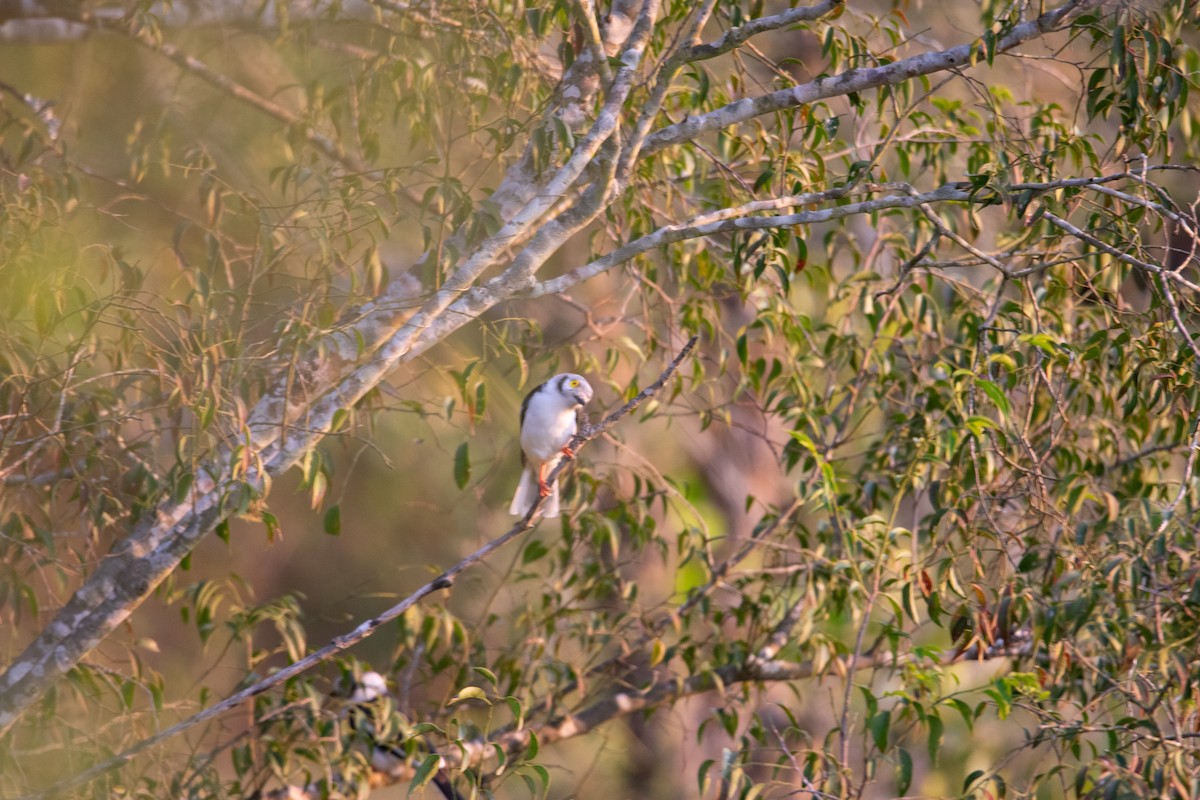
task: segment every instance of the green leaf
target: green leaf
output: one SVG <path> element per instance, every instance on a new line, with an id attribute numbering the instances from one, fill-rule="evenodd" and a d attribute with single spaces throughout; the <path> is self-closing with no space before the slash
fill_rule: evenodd
<path id="1" fill-rule="evenodd" d="M 968 791 L 975 783 L 979 778 L 983 777 L 986 773 L 983 769 L 977 769 L 968 775 L 964 781 L 963 788 L 964 793 Z"/>
<path id="2" fill-rule="evenodd" d="M 530 541 L 524 549 L 522 555 L 522 564 L 530 564 L 542 558 L 550 552 L 544 543 L 538 540 Z"/>
<path id="3" fill-rule="evenodd" d="M 469 457 L 469 450 L 467 442 L 463 442 L 456 450 L 454 462 L 454 479 L 457 486 L 460 490 L 464 488 L 470 480 L 471 468 Z"/>
<path id="4" fill-rule="evenodd" d="M 487 405 L 487 397 L 486 384 L 481 382 L 476 388 L 475 397 L 475 404 L 474 413 L 478 416 L 484 415 Z"/>
<path id="5" fill-rule="evenodd" d="M 759 191 L 768 186 L 774 178 L 776 173 L 772 167 L 769 167 L 762 172 L 756 180 L 753 187 L 754 191 Z"/>
<path id="6" fill-rule="evenodd" d="M 523 706 L 519 699 L 510 695 L 504 698 L 513 716 L 513 725 L 518 732 L 524 727 L 524 720 L 525 718 Z"/>
<path id="7" fill-rule="evenodd" d="M 928 745 L 928 751 L 931 764 L 936 767 L 944 732 L 944 724 L 940 717 L 936 714 L 931 714 L 927 717 L 927 721 L 929 728 Z"/>
<path id="8" fill-rule="evenodd" d="M 1011 406 L 1007 397 L 997 384 L 989 380 L 984 379 L 980 379 L 975 383 L 988 397 L 993 402 L 1003 415 L 1008 416 L 1011 410 Z"/>
<path id="9" fill-rule="evenodd" d="M 186 472 L 179 475 L 176 480 L 173 495 L 175 502 L 180 503 L 186 499 L 194 482 L 194 474 L 190 472 Z"/>
<path id="10" fill-rule="evenodd" d="M 535 759 L 540 751 L 540 747 L 537 735 L 531 729 L 530 734 L 530 740 L 525 753 L 524 758 L 531 761 Z"/>
<path id="11" fill-rule="evenodd" d="M 977 437 L 981 436 L 984 430 L 989 429 L 999 430 L 1000 426 L 995 422 L 989 418 L 977 415 L 972 415 L 966 419 L 965 423 L 968 429 Z"/>
<path id="12" fill-rule="evenodd" d="M 868 722 L 868 727 L 875 745 L 880 752 L 885 752 L 887 748 L 891 714 L 889 710 L 886 710 L 874 715 Z"/>
<path id="13" fill-rule="evenodd" d="M 449 701 L 448 705 L 452 705 L 469 700 L 479 700 L 491 706 L 491 703 L 483 689 L 475 686 L 467 686 L 462 689 Z"/>
<path id="14" fill-rule="evenodd" d="M 898 761 L 896 769 L 896 793 L 900 795 L 905 795 L 911 785 L 913 770 L 913 764 L 911 756 L 905 748 L 899 748 L 898 753 Z"/>
<path id="15" fill-rule="evenodd" d="M 340 507 L 337 503 L 329 508 L 324 516 L 324 532 L 329 535 L 334 536 L 339 536 L 341 532 Z"/>
<path id="16" fill-rule="evenodd" d="M 528 765 L 538 776 L 542 786 L 542 798 L 546 797 L 551 784 L 551 778 L 547 768 L 537 764 Z"/>
<path id="17" fill-rule="evenodd" d="M 407 795 L 411 796 L 414 791 L 424 788 L 432 779 L 438 770 L 441 760 L 441 756 L 437 754 L 430 754 L 425 757 L 420 765 L 419 765 L 409 786 Z"/>

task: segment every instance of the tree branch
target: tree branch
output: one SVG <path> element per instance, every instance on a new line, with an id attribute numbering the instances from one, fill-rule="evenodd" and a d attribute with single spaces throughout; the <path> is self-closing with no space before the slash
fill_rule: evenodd
<path id="1" fill-rule="evenodd" d="M 829 98 L 889 85 L 899 84 L 917 77 L 941 71 L 974 66 L 973 55 L 979 56 L 979 40 L 943 51 L 916 55 L 879 67 L 851 69 L 833 77 L 819 77 L 811 81 L 768 94 L 739 100 L 712 111 L 663 128 L 648 137 L 642 154 L 649 155 L 676 144 L 694 139 L 704 134 L 732 126 L 752 118 Z M 997 42 L 995 52 L 1002 53 L 1030 40 L 1058 29 L 1089 8 L 1098 4 L 1101 0 L 1071 0 L 1057 9 L 1046 13 L 1034 20 L 1019 24 Z"/>
<path id="2" fill-rule="evenodd" d="M 970 183 L 955 182 L 926 193 L 897 195 L 824 209 L 774 216 L 729 215 L 736 212 L 812 203 L 814 195 L 805 195 L 751 203 L 737 209 L 725 209 L 700 216 L 679 224 L 666 226 L 626 244 L 599 258 L 557 277 L 537 284 L 519 295 L 528 298 L 565 292 L 577 284 L 590 279 L 643 253 L 674 242 L 721 233 L 822 223 L 855 215 L 897 208 L 909 208 L 930 202 L 961 201 L 970 200 Z"/>
<path id="3" fill-rule="evenodd" d="M 166 498 L 108 556 L 25 651 L 0 676 L 0 735 L 12 725 L 23 709 L 40 697 L 57 679 L 122 623 L 208 532 L 240 506 L 247 494 L 262 495 L 270 477 L 286 471 L 328 433 L 338 410 L 352 407 L 400 363 L 410 359 L 471 319 L 453 312 L 475 281 L 514 236 L 529 228 L 566 191 L 612 134 L 653 26 L 659 0 L 645 0 L 614 80 L 619 83 L 592 131 L 581 141 L 567 163 L 530 203 L 473 254 L 414 315 L 403 317 L 408 304 L 403 301 L 410 284 L 401 277 L 388 287 L 389 302 L 383 303 L 349 329 L 331 334 L 338 354 L 342 341 L 366 343 L 367 360 L 353 367 L 352 355 L 341 361 L 330 353 L 311 356 L 303 366 L 315 388 L 308 396 L 295 397 L 287 368 L 257 405 L 243 434 L 252 444 L 252 466 L 239 474 L 230 468 L 233 453 L 228 447 L 196 471 L 191 492 L 184 499 Z M 577 204 L 574 217 L 569 211 L 539 230 L 520 270 L 507 270 L 503 291 L 488 294 L 488 307 L 510 296 L 549 255 L 552 249 L 602 208 L 603 193 Z"/>
<path id="4" fill-rule="evenodd" d="M 1069 222 L 1050 212 L 1045 212 L 1042 217 L 1072 236 L 1104 252 L 1122 262 L 1185 287 L 1194 292 L 1200 292 L 1200 285 L 1188 280 L 1177 272 L 1165 269 L 1161 266 L 1138 259 L 1108 244 L 1086 232 Z"/>
<path id="5" fill-rule="evenodd" d="M 335 141 L 315 130 L 313 125 L 294 112 L 266 98 L 262 97 L 229 77 L 216 71 L 200 60 L 163 41 L 157 41 L 143 30 L 132 29 L 125 20 L 114 20 L 101 16 L 84 16 L 74 21 L 124 36 L 144 47 L 163 56 L 185 71 L 231 96 L 284 123 L 300 130 L 305 138 L 322 154 L 353 172 L 366 172 L 367 166 L 353 156 L 345 153 Z"/>
<path id="6" fill-rule="evenodd" d="M 754 36 L 802 22 L 814 21 L 829 14 L 845 5 L 845 0 L 822 0 L 815 5 L 790 8 L 776 15 L 753 19 L 740 26 L 731 29 L 711 43 L 698 44 L 687 47 L 680 52 L 681 60 L 689 62 L 711 59 L 737 48 Z"/>

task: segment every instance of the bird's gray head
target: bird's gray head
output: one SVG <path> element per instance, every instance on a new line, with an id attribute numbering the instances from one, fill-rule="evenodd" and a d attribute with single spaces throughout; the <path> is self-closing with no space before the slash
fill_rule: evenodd
<path id="1" fill-rule="evenodd" d="M 551 384 L 559 394 L 578 407 L 585 406 L 592 399 L 593 391 L 587 380 L 578 374 L 568 373 L 563 373 L 552 379 Z"/>

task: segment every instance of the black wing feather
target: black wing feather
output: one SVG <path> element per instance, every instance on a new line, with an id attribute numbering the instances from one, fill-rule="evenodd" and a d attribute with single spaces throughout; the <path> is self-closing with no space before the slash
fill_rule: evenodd
<path id="1" fill-rule="evenodd" d="M 523 429 L 527 411 L 530 401 L 533 395 L 541 391 L 544 387 L 548 385 L 549 381 L 539 385 L 526 394 L 522 402 L 520 412 L 520 426 L 519 430 Z M 527 460 L 523 448 L 519 447 L 520 451 L 521 461 L 522 466 L 525 466 Z"/>

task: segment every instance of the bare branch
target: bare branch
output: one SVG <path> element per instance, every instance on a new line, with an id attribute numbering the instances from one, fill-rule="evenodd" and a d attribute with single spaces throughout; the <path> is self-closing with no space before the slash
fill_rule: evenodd
<path id="1" fill-rule="evenodd" d="M 312 124 L 290 110 L 266 98 L 262 97 L 225 75 L 214 70 L 202 61 L 166 42 L 155 40 L 147 31 L 131 29 L 126 22 L 98 16 L 76 20 L 104 30 L 122 35 L 142 46 L 165 57 L 187 72 L 235 98 L 282 122 L 300 130 L 305 138 L 324 155 L 353 172 L 366 171 L 367 166 L 353 156 L 344 152 L 334 140 L 315 130 Z"/>

